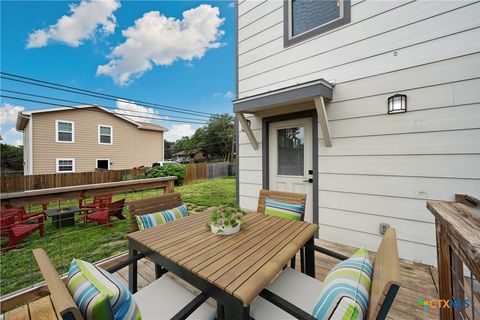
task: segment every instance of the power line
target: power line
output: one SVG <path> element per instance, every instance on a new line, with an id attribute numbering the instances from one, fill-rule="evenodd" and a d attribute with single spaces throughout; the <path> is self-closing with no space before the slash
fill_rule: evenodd
<path id="1" fill-rule="evenodd" d="M 4 74 L 8 76 L 0 76 L 0 78 L 11 81 L 48 88 L 56 90 L 74 93 L 76 94 L 89 96 L 112 101 L 118 101 L 120 100 L 126 103 L 130 103 L 161 110 L 165 110 L 171 112 L 188 114 L 208 118 L 208 117 L 216 114 L 212 113 L 202 112 L 189 109 L 184 109 L 162 104 L 153 103 L 108 94 L 100 93 L 88 90 L 45 81 L 35 79 L 12 74 L 3 72 L 0 72 L 0 74 Z M 28 79 L 26 80 L 20 80 L 22 79 Z"/>
<path id="2" fill-rule="evenodd" d="M 80 108 L 78 106 L 74 106 L 55 103 L 36 100 L 31 99 L 27 99 L 19 97 L 8 96 L 4 95 L 0 95 L 0 97 L 17 100 L 37 103 L 54 106 L 62 107 L 66 107 L 74 109 L 81 109 L 86 111 L 95 112 L 103 112 L 99 110 Z M 204 122 L 185 121 L 177 120 L 167 119 L 156 117 L 158 118 L 137 115 L 133 115 L 129 113 L 111 112 L 114 114 L 123 115 L 128 117 L 132 117 L 146 119 L 164 121 L 181 123 L 200 124 L 207 124 Z M 96 105 L 100 107 L 102 106 L 98 105 Z"/>
<path id="3" fill-rule="evenodd" d="M 89 102 L 80 101 L 64 99 L 57 98 L 49 96 L 40 95 L 17 91 L 5 89 L 0 89 L 0 91 L 28 96 L 47 99 L 64 102 L 75 103 L 81 105 L 97 105 L 101 107 L 110 109 L 115 110 L 120 110 L 142 114 L 153 115 L 160 117 L 172 117 L 174 118 L 198 121 L 202 121 L 204 119 L 199 119 L 179 116 L 175 116 L 158 114 L 151 113 L 144 111 L 134 110 L 130 110 L 113 107 L 101 105 Z"/>

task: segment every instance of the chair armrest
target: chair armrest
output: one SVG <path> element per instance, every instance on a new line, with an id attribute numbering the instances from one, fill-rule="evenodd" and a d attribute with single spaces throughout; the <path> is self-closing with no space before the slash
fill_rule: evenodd
<path id="1" fill-rule="evenodd" d="M 130 257 L 126 260 L 122 261 L 119 263 L 107 269 L 106 271 L 110 273 L 114 273 L 120 270 L 141 259 L 145 257 L 145 254 L 141 253 L 134 256 Z"/>
<path id="2" fill-rule="evenodd" d="M 43 249 L 33 249 L 33 254 L 36 260 L 40 270 L 44 278 L 50 293 L 51 299 L 56 311 L 63 317 L 78 320 L 83 318 L 78 308 L 64 283 L 58 274 L 54 266 L 46 253 Z"/>
<path id="3" fill-rule="evenodd" d="M 349 257 L 343 255 L 325 248 L 315 245 L 313 246 L 314 250 L 321 253 L 337 259 L 342 261 L 345 260 L 349 259 Z"/>
<path id="4" fill-rule="evenodd" d="M 315 317 L 296 306 L 279 296 L 272 292 L 267 289 L 263 289 L 258 296 L 260 296 L 271 303 L 288 313 L 298 319 L 315 320 Z"/>
<path id="5" fill-rule="evenodd" d="M 196 297 L 189 303 L 170 319 L 174 320 L 183 320 L 185 319 L 189 316 L 199 307 L 209 298 L 205 293 L 201 293 Z"/>

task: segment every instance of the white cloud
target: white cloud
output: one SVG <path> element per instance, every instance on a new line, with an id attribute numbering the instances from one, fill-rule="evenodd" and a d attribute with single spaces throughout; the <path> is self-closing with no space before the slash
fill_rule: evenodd
<path id="1" fill-rule="evenodd" d="M 123 100 L 116 100 L 116 107 L 121 110 L 114 110 L 114 112 L 127 117 L 135 121 L 147 122 L 151 122 L 153 120 L 147 118 L 163 118 L 156 116 L 156 111 L 152 108 L 149 108 L 141 106 L 129 101 Z"/>
<path id="2" fill-rule="evenodd" d="M 13 128 L 9 128 L 11 129 L 7 131 L 7 134 L 11 136 L 18 136 L 22 134 L 21 132 L 17 131 L 15 127 L 11 127 Z"/>
<path id="3" fill-rule="evenodd" d="M 189 61 L 202 58 L 208 49 L 221 47 L 221 43 L 217 42 L 224 33 L 220 28 L 224 20 L 220 15 L 219 8 L 204 4 L 183 12 L 183 20 L 170 17 L 166 17 L 157 11 L 151 11 L 146 13 L 140 18 L 135 21 L 135 25 L 121 32 L 127 41 L 114 48 L 109 57 L 110 61 L 106 64 L 98 66 L 97 75 L 107 75 L 113 78 L 117 84 L 125 85 L 157 65 L 163 66 L 170 65 L 177 60 Z"/>
<path id="4" fill-rule="evenodd" d="M 220 97 L 231 100 L 232 99 L 234 98 L 234 93 L 230 91 L 228 91 L 224 93 L 220 92 L 217 92 L 213 94 L 213 97 L 216 98 Z"/>
<path id="5" fill-rule="evenodd" d="M 6 103 L 1 107 L 0 108 L 0 123 L 2 126 L 8 124 L 12 124 L 16 123 L 17 117 L 18 112 L 23 111 L 25 108 L 21 106 L 15 106 L 11 104 L 7 103 Z"/>
<path id="6" fill-rule="evenodd" d="M 229 5 L 229 7 L 234 8 L 235 6 L 235 2 L 230 2 Z"/>
<path id="7" fill-rule="evenodd" d="M 37 48 L 46 46 L 49 42 L 54 41 L 62 42 L 73 47 L 79 46 L 83 41 L 94 37 L 97 31 L 106 35 L 113 33 L 116 26 L 116 18 L 112 13 L 120 7 L 120 2 L 116 0 L 84 0 L 77 5 L 73 4 L 70 5 L 70 15 L 65 15 L 58 19 L 56 23 L 46 28 L 36 30 L 29 34 L 27 48 Z"/>
<path id="8" fill-rule="evenodd" d="M 22 133 L 17 131 L 14 127 L 10 127 L 10 125 L 6 126 L 2 125 L 1 131 L 1 135 L 3 139 L 1 142 L 6 144 L 17 145 L 15 146 L 22 145 L 23 145 L 23 139 L 19 139 L 19 137 L 22 137 Z"/>
<path id="9" fill-rule="evenodd" d="M 191 137 L 195 132 L 195 129 L 189 124 L 174 124 L 165 134 L 164 136 L 165 140 L 169 141 L 174 142 L 181 138 L 185 136 Z"/>

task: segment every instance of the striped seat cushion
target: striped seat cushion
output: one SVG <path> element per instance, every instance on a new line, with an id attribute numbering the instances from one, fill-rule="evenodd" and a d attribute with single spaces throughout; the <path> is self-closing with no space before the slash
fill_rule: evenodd
<path id="1" fill-rule="evenodd" d="M 334 320 L 339 319 L 357 320 L 366 319 L 369 294 L 370 290 L 373 267 L 372 263 L 368 256 L 368 252 L 365 248 L 361 248 L 350 258 L 337 264 L 329 273 L 324 280 L 324 286 L 317 299 L 312 314 L 316 319 L 330 319 Z"/>
<path id="2" fill-rule="evenodd" d="M 67 287 L 83 316 L 87 320 L 94 319 L 134 320 L 141 319 L 140 312 L 132 295 L 129 291 L 118 278 L 104 270 L 82 260 L 74 259 L 71 264 L 68 274 Z"/>
<path id="3" fill-rule="evenodd" d="M 302 204 L 292 204 L 278 201 L 267 198 L 265 202 L 265 214 L 295 220 L 300 220 L 305 210 L 305 206 Z"/>
<path id="4" fill-rule="evenodd" d="M 188 216 L 188 211 L 186 205 L 182 205 L 177 207 L 169 210 L 148 214 L 142 215 L 137 215 L 136 219 L 139 230 L 148 229 L 158 225 L 173 221 L 184 217 Z"/>

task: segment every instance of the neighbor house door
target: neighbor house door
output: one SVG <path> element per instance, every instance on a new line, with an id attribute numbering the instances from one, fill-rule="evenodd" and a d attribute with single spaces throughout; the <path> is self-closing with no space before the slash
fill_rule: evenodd
<path id="1" fill-rule="evenodd" d="M 313 150 L 312 123 L 312 118 L 302 118 L 293 120 L 274 122 L 270 122 L 269 127 L 269 189 L 279 191 L 283 191 L 307 194 L 307 202 L 305 216 L 306 221 L 313 222 L 313 212 L 312 208 L 313 198 L 313 177 L 312 154 Z"/>

